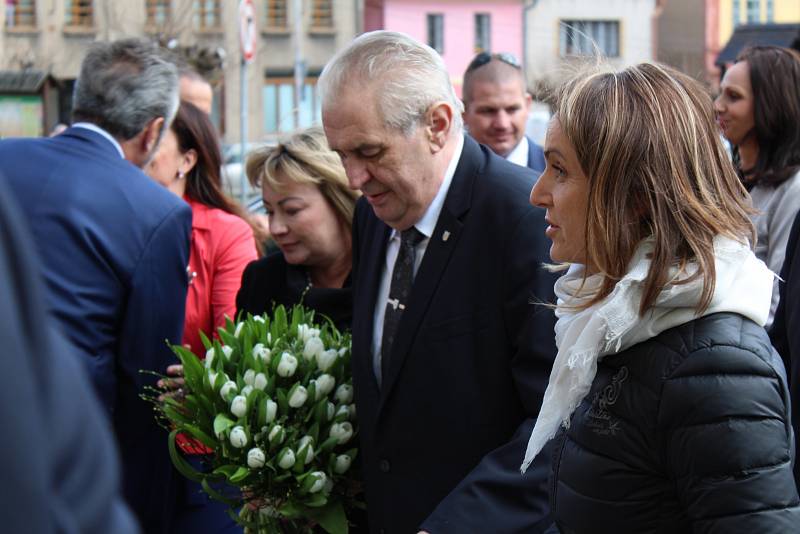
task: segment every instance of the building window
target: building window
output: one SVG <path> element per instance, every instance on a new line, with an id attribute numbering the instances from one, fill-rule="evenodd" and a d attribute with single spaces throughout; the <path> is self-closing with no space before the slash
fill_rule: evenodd
<path id="1" fill-rule="evenodd" d="M 32 28 L 36 26 L 36 8 L 34 0 L 16 0 L 16 2 L 6 3 L 6 26 L 10 28 L 15 27 L 19 27 Z"/>
<path id="2" fill-rule="evenodd" d="M 329 29 L 333 28 L 333 13 L 332 0 L 313 0 L 312 4 L 311 23 L 311 28 L 318 29 Z"/>
<path id="3" fill-rule="evenodd" d="M 767 23 L 773 23 L 774 21 L 774 0 L 767 0 L 766 5 L 766 17 Z"/>
<path id="4" fill-rule="evenodd" d="M 475 24 L 475 37 L 474 52 L 478 53 L 491 50 L 491 15 L 487 13 L 476 13 L 474 18 Z"/>
<path id="5" fill-rule="evenodd" d="M 748 24 L 760 22 L 760 0 L 747 0 L 747 20 Z"/>
<path id="6" fill-rule="evenodd" d="M 220 30 L 222 26 L 221 19 L 221 0 L 194 0 L 194 9 L 195 27 L 200 30 Z"/>
<path id="7" fill-rule="evenodd" d="M 93 6 L 91 0 L 67 0 L 66 5 L 66 25 L 73 27 L 92 27 L 94 23 L 93 18 Z"/>
<path id="8" fill-rule="evenodd" d="M 444 52 L 444 14 L 427 14 L 427 44 L 436 51 L 441 54 Z"/>
<path id="9" fill-rule="evenodd" d="M 734 28 L 738 26 L 740 22 L 740 0 L 733 0 L 732 9 L 732 19 Z"/>
<path id="10" fill-rule="evenodd" d="M 163 26 L 170 20 L 171 6 L 169 0 L 146 0 L 146 26 Z"/>
<path id="11" fill-rule="evenodd" d="M 287 0 L 267 0 L 266 7 L 266 28 L 285 29 L 288 27 L 287 4 Z"/>
<path id="12" fill-rule="evenodd" d="M 562 22 L 560 26 L 560 53 L 562 57 L 573 55 L 593 55 L 598 53 L 608 57 L 619 57 L 620 52 L 619 39 L 619 21 L 604 21 L 568 20 Z"/>
<path id="13" fill-rule="evenodd" d="M 300 128 L 306 128 L 320 123 L 320 104 L 315 77 L 306 78 L 302 90 L 302 97 L 300 102 L 295 102 L 295 94 L 294 79 L 290 77 L 268 77 L 262 91 L 264 115 L 263 129 L 265 133 L 284 133 L 293 131 Z"/>

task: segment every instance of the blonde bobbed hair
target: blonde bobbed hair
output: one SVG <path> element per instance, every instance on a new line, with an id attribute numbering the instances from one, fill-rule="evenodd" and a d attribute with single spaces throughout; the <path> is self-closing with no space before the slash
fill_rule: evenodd
<path id="1" fill-rule="evenodd" d="M 275 191 L 284 192 L 288 183 L 313 185 L 317 187 L 348 230 L 351 226 L 355 204 L 360 194 L 349 188 L 347 178 L 339 156 L 330 149 L 323 131 L 320 127 L 313 127 L 293 134 L 283 139 L 275 146 L 258 149 L 247 156 L 246 173 L 249 181 L 255 187 L 261 187 L 264 183 Z"/>
<path id="2" fill-rule="evenodd" d="M 605 298 L 626 273 L 637 245 L 648 236 L 654 237 L 654 251 L 639 310 L 642 315 L 653 305 L 662 288 L 672 281 L 670 270 L 674 267 L 682 269 L 690 262 L 696 262 L 698 269 L 692 280 L 702 276 L 703 290 L 697 310 L 704 310 L 709 305 L 715 287 L 714 236 L 722 235 L 755 245 L 755 232 L 748 216 L 752 211 L 749 195 L 743 187 L 720 139 L 710 96 L 697 81 L 667 66 L 646 63 L 611 72 L 606 66 L 585 69 L 571 77 L 557 92 L 555 118 L 575 149 L 580 165 L 590 184 L 586 234 L 587 261 L 596 266 L 604 278 L 600 289 L 587 307 Z"/>

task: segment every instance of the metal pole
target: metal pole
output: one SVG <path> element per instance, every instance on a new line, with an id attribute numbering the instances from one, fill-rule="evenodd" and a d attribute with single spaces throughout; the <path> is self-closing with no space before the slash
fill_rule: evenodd
<path id="1" fill-rule="evenodd" d="M 240 110 L 241 114 L 240 119 L 241 162 L 240 185 L 240 201 L 243 207 L 245 205 L 246 197 L 247 185 L 245 169 L 245 162 L 247 139 L 248 94 L 247 87 L 247 62 L 242 56 L 240 77 L 241 93 Z"/>
<path id="2" fill-rule="evenodd" d="M 293 0 L 294 22 L 294 46 L 295 50 L 294 73 L 294 107 L 293 111 L 294 119 L 294 128 L 300 128 L 300 112 L 299 108 L 303 98 L 304 70 L 302 46 L 303 24 L 302 0 Z"/>

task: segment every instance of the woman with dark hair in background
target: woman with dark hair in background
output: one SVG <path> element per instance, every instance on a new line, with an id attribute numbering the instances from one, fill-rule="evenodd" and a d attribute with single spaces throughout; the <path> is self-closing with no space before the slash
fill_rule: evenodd
<path id="1" fill-rule="evenodd" d="M 756 213 L 751 216 L 757 232 L 756 254 L 774 273 L 780 273 L 791 226 L 800 205 L 800 54 L 793 50 L 772 46 L 755 46 L 743 50 L 737 58 L 737 62 L 727 70 L 720 86 L 721 91 L 715 102 L 718 121 L 723 134 L 733 147 L 733 159 L 740 177 L 751 195 Z M 778 288 L 776 280 L 767 326 L 771 325 L 778 302 Z"/>
<path id="2" fill-rule="evenodd" d="M 524 469 L 555 434 L 550 503 L 557 530 L 565 534 L 716 532 L 737 533 L 798 532 L 800 503 L 792 474 L 794 452 L 785 371 L 763 328 L 769 313 L 773 275 L 751 250 L 754 229 L 749 217 L 750 201 L 723 147 L 714 120 L 712 101 L 698 82 L 668 67 L 643 63 L 620 71 L 580 72 L 560 89 L 545 143 L 546 168 L 531 192 L 531 202 L 545 209 L 553 261 L 572 264 L 555 285 L 558 320 L 555 329 L 558 352 L 525 458 Z"/>
<path id="3" fill-rule="evenodd" d="M 193 105 L 183 101 L 174 121 L 162 140 L 158 150 L 146 170 L 149 175 L 189 203 L 193 216 L 189 271 L 190 283 L 187 296 L 186 317 L 183 342 L 196 354 L 204 354 L 205 350 L 200 340 L 199 331 L 211 336 L 218 326 L 224 325 L 226 316 L 235 319 L 235 298 L 245 266 L 257 256 L 252 230 L 242 217 L 242 210 L 222 192 L 220 171 L 222 158 L 215 131 L 206 114 Z"/>
<path id="4" fill-rule="evenodd" d="M 206 352 L 199 337 L 199 330 L 211 337 L 219 326 L 224 325 L 226 316 L 235 318 L 235 298 L 245 266 L 256 257 L 256 248 L 251 228 L 243 218 L 240 208 L 222 193 L 220 173 L 222 158 L 216 132 L 207 115 L 189 102 L 182 102 L 175 119 L 167 131 L 146 171 L 153 179 L 183 198 L 192 208 L 192 227 L 189 264 L 187 271 L 189 277 L 183 343 L 202 358 Z M 184 491 L 175 514 L 173 531 L 177 533 L 237 533 L 243 530 L 227 514 L 225 505 L 210 499 L 196 483 L 184 479 Z M 179 445 L 195 468 L 203 469 L 197 455 L 207 452 L 201 445 L 178 435 Z M 174 379 L 161 381 L 160 386 L 173 389 L 183 387 L 182 366 L 173 364 L 166 370 Z"/>
<path id="5" fill-rule="evenodd" d="M 351 224 L 358 193 L 350 189 L 339 156 L 330 150 L 321 128 L 310 128 L 290 136 L 274 147 L 263 148 L 249 155 L 246 168 L 248 178 L 255 187 L 261 187 L 268 215 L 271 235 L 280 250 L 249 265 L 244 273 L 237 301 L 237 310 L 254 314 L 269 312 L 278 304 L 289 306 L 300 303 L 331 319 L 339 329 L 351 330 L 352 302 L 350 275 L 352 261 Z"/>

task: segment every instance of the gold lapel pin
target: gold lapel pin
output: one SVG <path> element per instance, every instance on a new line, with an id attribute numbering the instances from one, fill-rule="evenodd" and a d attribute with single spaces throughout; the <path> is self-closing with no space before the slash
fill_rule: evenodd
<path id="1" fill-rule="evenodd" d="M 449 239 L 450 235 L 450 232 L 448 231 L 444 231 L 442 235 L 442 239 L 444 243 L 445 242 Z"/>

